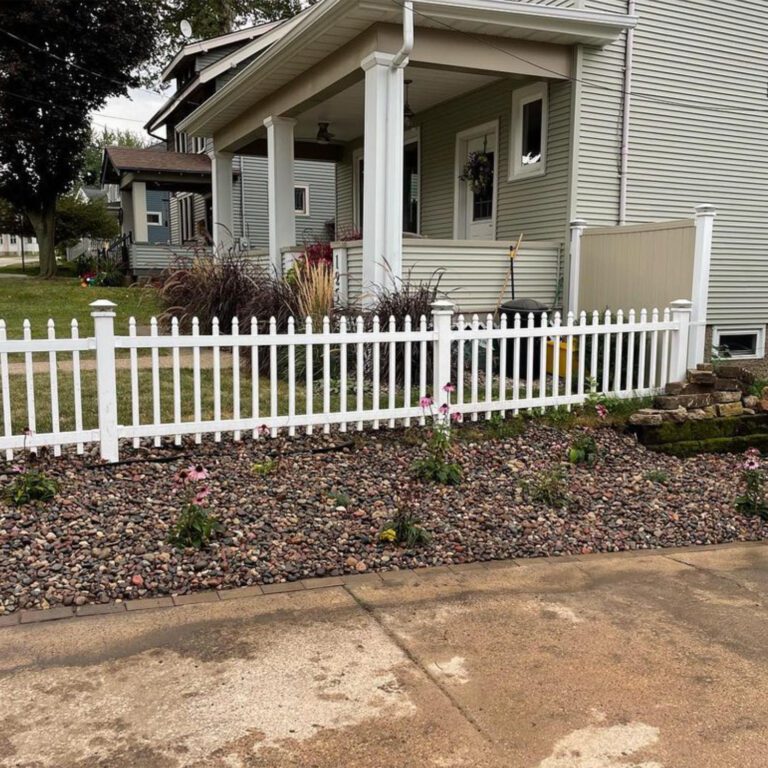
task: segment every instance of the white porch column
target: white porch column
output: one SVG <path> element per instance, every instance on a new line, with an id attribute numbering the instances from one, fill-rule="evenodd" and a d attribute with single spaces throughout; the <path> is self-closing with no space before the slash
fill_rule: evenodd
<path id="1" fill-rule="evenodd" d="M 583 234 L 587 224 L 586 220 L 580 219 L 576 219 L 570 222 L 570 247 L 569 270 L 567 311 L 577 313 L 579 309 L 578 305 L 579 299 L 581 258 L 581 243 Z"/>
<path id="2" fill-rule="evenodd" d="M 267 129 L 268 161 L 269 245 L 270 264 L 275 274 L 282 274 L 282 248 L 295 245 L 294 153 L 294 130 L 295 120 L 289 118 L 270 116 L 263 122 Z"/>
<path id="3" fill-rule="evenodd" d="M 148 239 L 147 208 L 146 203 L 146 182 L 132 182 L 133 238 L 134 242 L 146 243 Z"/>
<path id="4" fill-rule="evenodd" d="M 696 207 L 695 230 L 695 245 L 691 299 L 692 305 L 691 324 L 689 338 L 688 363 L 691 368 L 704 361 L 710 275 L 714 222 L 716 215 L 716 209 L 714 205 L 704 204 Z"/>
<path id="5" fill-rule="evenodd" d="M 365 74 L 364 167 L 363 264 L 363 291 L 369 291 L 373 286 L 393 285 L 402 276 L 403 156 L 404 125 L 403 120 L 404 77 L 402 67 L 392 67 L 394 58 L 392 54 L 374 52 L 360 62 Z"/>
<path id="6" fill-rule="evenodd" d="M 233 197 L 232 167 L 233 153 L 214 150 L 208 153 L 211 160 L 212 188 L 212 208 L 214 249 L 217 254 L 226 253 L 232 246 L 234 242 Z"/>

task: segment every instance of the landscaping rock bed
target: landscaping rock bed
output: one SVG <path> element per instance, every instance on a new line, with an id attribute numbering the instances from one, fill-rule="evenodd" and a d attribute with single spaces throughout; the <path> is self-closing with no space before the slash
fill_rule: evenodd
<path id="1" fill-rule="evenodd" d="M 768 538 L 768 522 L 735 513 L 734 500 L 739 492 L 741 455 L 706 455 L 685 459 L 647 452 L 634 438 L 608 428 L 560 430 L 534 421 L 519 436 L 496 440 L 471 422 L 456 430 L 464 481 L 456 488 L 413 481 L 409 466 L 423 451 L 418 430 L 186 446 L 178 461 L 86 468 L 92 457 L 68 457 L 52 460 L 47 469 L 60 480 L 61 492 L 52 502 L 13 508 L 0 503 L 0 613 L 25 608 L 105 602 L 349 573 L 519 557 L 534 557 L 707 544 Z M 180 505 L 174 480 L 177 469 L 197 462 L 208 468 L 211 507 L 225 529 L 208 549 L 179 551 L 166 542 Z M 433 537 L 428 545 L 411 550 L 379 542 L 378 533 L 400 505 L 407 505 Z M 564 475 L 568 501 L 561 509 L 530 500 L 542 478 L 555 469 Z M 593 466 L 568 464 L 566 456 L 573 439 L 588 431 L 597 441 L 598 457 Z M 252 464 L 276 455 L 280 464 L 270 474 L 253 474 Z M 339 449 L 309 453 L 319 447 Z"/>

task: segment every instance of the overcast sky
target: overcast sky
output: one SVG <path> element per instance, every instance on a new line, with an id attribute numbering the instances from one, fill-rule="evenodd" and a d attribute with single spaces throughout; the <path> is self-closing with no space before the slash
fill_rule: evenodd
<path id="1" fill-rule="evenodd" d="M 97 129 L 106 126 L 111 129 L 127 129 L 141 134 L 150 139 L 142 127 L 149 119 L 172 95 L 174 89 L 169 89 L 162 95 L 141 89 L 132 89 L 128 97 L 110 98 L 103 108 L 92 114 L 92 122 Z"/>

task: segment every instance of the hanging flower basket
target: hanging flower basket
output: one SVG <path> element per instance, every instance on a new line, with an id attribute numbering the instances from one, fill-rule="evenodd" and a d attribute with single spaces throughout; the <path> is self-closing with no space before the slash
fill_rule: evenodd
<path id="1" fill-rule="evenodd" d="M 483 194 L 492 186 L 493 176 L 493 164 L 487 152 L 483 151 L 473 151 L 468 154 L 460 180 L 467 182 L 469 186 L 475 194 Z"/>

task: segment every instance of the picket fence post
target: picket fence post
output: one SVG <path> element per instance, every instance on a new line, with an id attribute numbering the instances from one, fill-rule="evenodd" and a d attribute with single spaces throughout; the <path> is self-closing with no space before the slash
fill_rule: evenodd
<path id="1" fill-rule="evenodd" d="M 93 308 L 91 315 L 94 321 L 94 332 L 96 348 L 97 382 L 97 404 L 100 450 L 101 459 L 108 462 L 115 462 L 119 460 L 116 378 L 114 328 L 115 310 L 116 304 L 107 300 L 96 300 L 89 305 Z"/>
<path id="2" fill-rule="evenodd" d="M 670 351 L 669 382 L 684 382 L 688 366 L 688 351 L 692 303 L 687 300 L 680 299 L 670 302 L 671 320 L 679 326 L 671 333 Z"/>
<path id="3" fill-rule="evenodd" d="M 451 343 L 452 321 L 454 305 L 451 301 L 443 299 L 432 302 L 433 327 L 436 335 L 433 348 L 433 398 L 438 406 L 443 404 L 442 388 L 451 381 Z"/>

